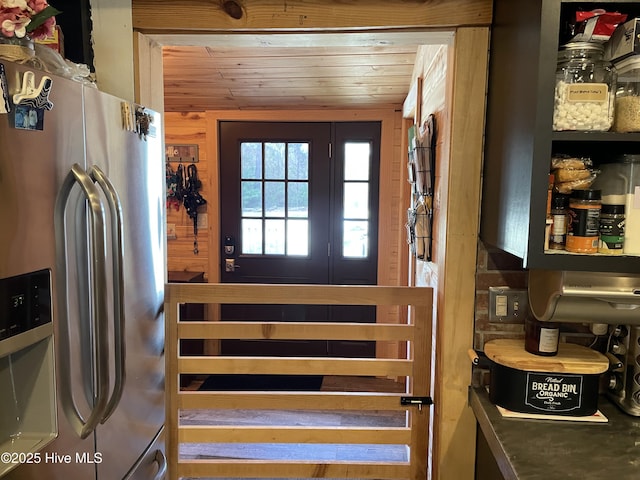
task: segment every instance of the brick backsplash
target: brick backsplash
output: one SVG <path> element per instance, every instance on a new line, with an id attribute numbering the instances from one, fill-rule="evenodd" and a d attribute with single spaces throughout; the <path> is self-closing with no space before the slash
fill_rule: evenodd
<path id="1" fill-rule="evenodd" d="M 522 321 L 516 323 L 496 322 L 489 322 L 489 297 L 488 288 L 494 286 L 507 286 L 513 288 L 527 288 L 527 270 L 522 268 L 522 260 L 504 251 L 488 246 L 479 240 L 478 247 L 476 277 L 475 322 L 474 348 L 482 349 L 486 341 L 498 338 L 524 338 L 524 316 Z"/>
<path id="2" fill-rule="evenodd" d="M 528 271 L 522 267 L 522 260 L 502 250 L 487 245 L 479 240 L 478 248 L 476 275 L 474 348 L 482 350 L 486 341 L 501 338 L 524 338 L 524 314 L 520 321 L 498 322 L 489 322 L 489 287 L 507 286 L 512 288 L 523 289 L 527 288 Z M 594 337 L 589 332 L 588 327 L 578 324 L 561 324 L 561 341 L 586 345 L 593 341 Z"/>

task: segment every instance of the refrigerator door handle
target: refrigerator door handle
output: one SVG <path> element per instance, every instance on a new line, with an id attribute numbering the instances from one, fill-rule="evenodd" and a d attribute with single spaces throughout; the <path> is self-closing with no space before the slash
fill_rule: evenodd
<path id="1" fill-rule="evenodd" d="M 82 439 L 87 438 L 95 429 L 102 418 L 107 405 L 109 384 L 109 365 L 107 309 L 104 295 L 95 295 L 95 292 L 104 292 L 106 280 L 106 248 L 104 240 L 105 226 L 105 211 L 98 190 L 82 167 L 78 164 L 74 164 L 64 181 L 57 196 L 54 210 L 55 222 L 56 266 L 56 286 L 58 302 L 58 322 L 63 342 L 69 342 L 69 314 L 67 286 L 67 250 L 66 219 L 65 212 L 73 186 L 77 183 L 84 195 L 89 206 L 91 235 L 90 247 L 93 272 L 91 278 L 91 286 L 94 293 L 91 297 L 91 308 L 95 334 L 94 339 L 95 371 L 95 388 L 94 405 L 87 419 L 84 419 L 77 406 L 71 387 L 71 363 L 68 350 L 59 354 L 61 376 L 64 384 L 60 390 L 65 414 L 76 432 Z"/>
<path id="2" fill-rule="evenodd" d="M 105 194 L 110 211 L 112 252 L 114 320 L 115 379 L 113 391 L 101 421 L 104 424 L 116 409 L 122 396 L 126 377 L 125 366 L 126 351 L 125 346 L 125 320 L 124 297 L 124 252 L 123 229 L 123 217 L 121 203 L 117 192 L 112 183 L 104 172 L 94 164 L 89 171 L 90 178 L 99 185 Z"/>
<path id="3" fill-rule="evenodd" d="M 166 457 L 163 451 L 158 449 L 155 453 L 154 461 L 158 464 L 158 471 L 156 475 L 153 480 L 164 480 L 167 472 L 167 462 Z"/>

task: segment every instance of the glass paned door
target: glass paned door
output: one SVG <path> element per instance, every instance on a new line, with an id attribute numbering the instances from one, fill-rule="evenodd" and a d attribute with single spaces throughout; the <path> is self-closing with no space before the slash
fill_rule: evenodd
<path id="1" fill-rule="evenodd" d="M 377 278 L 378 180 L 379 172 L 380 122 L 301 123 L 265 122 L 220 122 L 220 184 L 221 234 L 225 237 L 221 275 L 222 282 L 257 283 L 364 284 L 376 284 Z M 222 319 L 296 321 L 318 320 L 375 322 L 375 308 L 361 307 L 357 310 L 344 307 L 269 305 L 239 306 L 223 305 Z M 296 345 L 283 342 L 225 342 L 222 349 L 237 354 L 276 353 L 285 350 L 301 355 L 372 356 L 376 350 L 370 341 L 358 346 L 348 342 L 301 342 Z M 234 245 L 230 253 L 227 243 Z"/>
<path id="2" fill-rule="evenodd" d="M 270 255 L 307 256 L 309 252 L 309 196 L 309 142 L 241 142 L 240 147 L 241 179 L 241 228 L 242 234 L 241 255 Z"/>
<path id="3" fill-rule="evenodd" d="M 219 122 L 220 152 L 220 201 L 221 233 L 228 243 L 233 243 L 233 253 L 229 254 L 223 251 L 221 278 L 223 282 L 264 283 L 303 283 L 320 284 L 329 283 L 327 247 L 331 203 L 327 201 L 331 187 L 331 180 L 329 172 L 328 146 L 331 139 L 331 123 L 236 122 Z M 228 269 L 227 260 L 233 260 L 233 268 Z"/>
<path id="4" fill-rule="evenodd" d="M 378 202 L 380 151 L 380 124 L 376 122 L 348 122 L 335 125 L 333 142 L 335 146 L 335 154 L 333 160 L 334 168 L 332 172 L 334 191 L 334 208 L 332 238 L 331 243 L 337 247 L 332 249 L 331 274 L 332 282 L 336 284 L 367 284 L 376 283 L 377 276 Z"/>

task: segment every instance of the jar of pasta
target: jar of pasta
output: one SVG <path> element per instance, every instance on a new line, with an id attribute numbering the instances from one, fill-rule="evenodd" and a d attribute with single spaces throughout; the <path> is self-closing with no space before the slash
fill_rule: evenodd
<path id="1" fill-rule="evenodd" d="M 615 116 L 613 128 L 614 131 L 623 133 L 632 132 L 640 132 L 640 56 L 633 56 L 625 59 L 615 65 L 618 74 L 618 78 L 615 105 Z"/>
<path id="2" fill-rule="evenodd" d="M 612 127 L 614 116 L 614 103 L 616 87 L 616 73 L 611 63 L 604 60 L 604 49 L 602 44 L 586 42 L 573 42 L 562 46 L 558 54 L 554 103 L 553 126 L 554 131 L 607 131 Z"/>

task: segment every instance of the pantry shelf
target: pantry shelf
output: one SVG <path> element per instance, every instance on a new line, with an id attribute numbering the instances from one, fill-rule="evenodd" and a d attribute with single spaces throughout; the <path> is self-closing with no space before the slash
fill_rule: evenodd
<path id="1" fill-rule="evenodd" d="M 558 51 L 568 41 L 567 28 L 578 10 L 593 10 L 595 3 L 568 0 L 495 0 L 494 5 L 494 27 L 492 31 L 483 180 L 482 209 L 480 236 L 483 241 L 521 258 L 523 267 L 554 270 L 620 272 L 640 272 L 640 256 L 553 254 L 544 252 L 550 165 L 552 155 L 566 155 L 592 158 L 596 171 L 601 164 L 614 161 L 622 155 L 640 155 L 640 133 L 553 131 L 553 117 Z M 603 1 L 596 6 L 607 10 L 626 13 L 629 18 L 640 17 L 640 3 L 632 1 Z"/>

